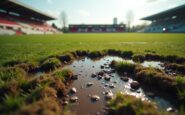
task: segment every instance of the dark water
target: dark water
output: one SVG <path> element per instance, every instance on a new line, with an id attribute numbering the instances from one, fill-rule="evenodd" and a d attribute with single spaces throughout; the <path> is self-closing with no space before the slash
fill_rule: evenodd
<path id="1" fill-rule="evenodd" d="M 105 110 L 106 104 L 105 96 L 103 92 L 108 91 L 112 91 L 114 95 L 118 92 L 122 92 L 126 94 L 134 95 L 135 97 L 140 98 L 144 100 L 155 102 L 159 109 L 164 109 L 164 110 L 169 107 L 175 107 L 167 100 L 171 100 L 170 98 L 160 93 L 156 90 L 152 90 L 152 91 L 156 96 L 153 98 L 148 97 L 146 94 L 151 91 L 151 89 L 143 86 L 136 91 L 131 91 L 130 84 L 133 80 L 132 81 L 132 76 L 124 75 L 125 77 L 129 77 L 129 81 L 128 82 L 124 82 L 117 73 L 112 73 L 111 81 L 105 81 L 104 79 L 98 80 L 96 76 L 96 78 L 92 78 L 91 75 L 98 72 L 103 71 L 100 67 L 102 65 L 106 64 L 107 69 L 102 69 L 105 70 L 111 70 L 111 68 L 108 68 L 107 64 L 111 64 L 110 63 L 112 60 L 121 61 L 126 61 L 131 63 L 135 63 L 131 60 L 123 60 L 122 58 L 110 56 L 106 56 L 108 57 L 101 58 L 100 60 L 94 61 L 90 59 L 86 58 L 79 60 L 74 61 L 72 64 L 65 67 L 70 69 L 73 70 L 74 74 L 78 75 L 78 80 L 77 80 L 73 82 L 71 87 L 70 88 L 74 87 L 77 89 L 77 93 L 69 96 L 76 96 L 80 99 L 75 103 L 70 103 L 69 106 L 69 110 L 77 115 L 96 115 L 97 111 L 100 115 L 102 115 L 106 114 Z M 148 66 L 162 69 L 162 63 L 158 62 L 145 62 L 141 65 L 148 67 Z M 100 98 L 100 100 L 96 102 L 92 102 L 90 96 L 93 95 L 98 95 Z M 95 84 L 90 87 L 86 86 L 88 82 L 91 82 Z M 111 84 L 115 85 L 115 88 L 110 88 L 109 85 Z"/>

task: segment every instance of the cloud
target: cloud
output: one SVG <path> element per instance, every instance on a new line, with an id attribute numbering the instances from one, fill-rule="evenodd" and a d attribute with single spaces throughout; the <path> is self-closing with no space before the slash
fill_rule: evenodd
<path id="1" fill-rule="evenodd" d="M 79 10 L 77 11 L 78 15 L 79 15 L 83 17 L 89 17 L 90 15 L 90 13 L 88 11 L 84 10 Z"/>
<path id="2" fill-rule="evenodd" d="M 159 2 L 165 2 L 169 0 L 144 0 L 148 3 L 152 3 Z"/>
<path id="3" fill-rule="evenodd" d="M 159 0 L 146 0 L 147 3 L 157 2 Z"/>
<path id="4" fill-rule="evenodd" d="M 47 0 L 47 3 L 53 3 L 53 0 Z"/>
<path id="5" fill-rule="evenodd" d="M 60 16 L 60 11 L 54 10 L 47 10 L 46 12 L 51 16 L 56 17 L 54 18 L 59 18 Z"/>

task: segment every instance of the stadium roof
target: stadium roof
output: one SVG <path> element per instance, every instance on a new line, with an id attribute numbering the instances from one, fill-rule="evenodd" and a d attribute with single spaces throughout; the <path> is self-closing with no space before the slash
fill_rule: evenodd
<path id="1" fill-rule="evenodd" d="M 164 18 L 169 17 L 176 16 L 185 15 L 185 4 L 180 6 L 179 6 L 175 8 L 170 9 L 156 14 L 146 17 L 142 18 L 142 20 L 155 20 Z"/>
<path id="2" fill-rule="evenodd" d="M 37 19 L 44 20 L 54 20 L 55 18 L 36 9 L 16 0 L 0 0 L 0 9 L 3 10 L 10 12 L 13 12 L 21 15 L 24 16 L 32 17 Z"/>

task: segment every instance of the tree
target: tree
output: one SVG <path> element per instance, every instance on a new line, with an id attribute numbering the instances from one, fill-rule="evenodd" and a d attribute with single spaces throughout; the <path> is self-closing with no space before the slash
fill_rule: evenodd
<path id="1" fill-rule="evenodd" d="M 67 32 L 67 15 L 65 11 L 62 11 L 60 15 L 60 20 L 62 27 L 63 32 Z"/>
<path id="2" fill-rule="evenodd" d="M 58 27 L 54 24 L 56 23 L 52 23 L 52 27 L 56 29 L 58 29 Z"/>
<path id="3" fill-rule="evenodd" d="M 149 26 L 149 23 L 145 22 L 142 23 L 138 25 L 134 26 L 135 27 L 131 29 L 135 32 L 143 32 L 145 28 Z"/>
<path id="4" fill-rule="evenodd" d="M 134 18 L 134 14 L 132 10 L 131 10 L 127 12 L 126 16 L 127 26 L 127 30 L 130 31 L 131 25 L 132 21 L 133 23 Z"/>

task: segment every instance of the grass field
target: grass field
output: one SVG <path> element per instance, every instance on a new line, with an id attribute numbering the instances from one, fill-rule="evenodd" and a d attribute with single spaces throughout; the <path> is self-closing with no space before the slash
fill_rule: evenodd
<path id="1" fill-rule="evenodd" d="M 163 55 L 175 55 L 185 57 L 185 34 L 146 34 L 134 33 L 129 34 L 128 33 L 124 34 L 73 34 L 51 35 L 36 35 L 14 36 L 0 36 L 0 65 L 1 65 L 5 62 L 13 60 L 38 60 L 44 58 L 48 56 L 65 52 L 69 51 L 82 50 L 80 49 L 87 50 L 94 50 L 113 49 L 117 49 L 130 51 L 130 50 L 137 54 L 143 54 L 148 52 L 149 51 L 154 51 L 158 54 Z"/>

